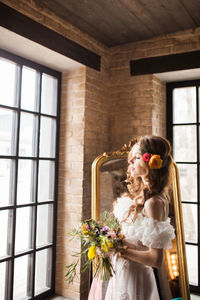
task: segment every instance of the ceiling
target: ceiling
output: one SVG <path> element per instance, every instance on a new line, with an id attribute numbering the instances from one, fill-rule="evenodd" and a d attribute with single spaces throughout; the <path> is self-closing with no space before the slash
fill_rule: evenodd
<path id="1" fill-rule="evenodd" d="M 38 5 L 42 7 L 46 7 L 60 17 L 109 47 L 148 39 L 165 34 L 190 29 L 194 29 L 200 25 L 200 0 L 35 0 Z"/>

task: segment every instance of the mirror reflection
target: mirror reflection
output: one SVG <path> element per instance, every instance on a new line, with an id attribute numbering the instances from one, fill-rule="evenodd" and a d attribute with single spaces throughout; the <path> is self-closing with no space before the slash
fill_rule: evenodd
<path id="1" fill-rule="evenodd" d="M 125 182 L 127 169 L 128 165 L 127 160 L 126 158 L 122 158 L 120 159 L 116 159 L 107 161 L 103 163 L 100 167 L 100 218 L 102 218 L 102 214 L 105 210 L 111 212 L 113 208 L 113 202 L 124 193 L 127 192 L 127 186 Z"/>

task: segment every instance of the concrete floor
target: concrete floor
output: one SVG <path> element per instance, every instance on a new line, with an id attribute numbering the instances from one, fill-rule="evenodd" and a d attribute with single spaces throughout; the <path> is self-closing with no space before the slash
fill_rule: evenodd
<path id="1" fill-rule="evenodd" d="M 198 295 L 191 294 L 191 300 L 200 300 L 200 296 Z"/>
<path id="2" fill-rule="evenodd" d="M 65 298 L 61 296 L 55 295 L 50 297 L 49 297 L 44 300 L 73 300 L 70 298 Z"/>
<path id="3" fill-rule="evenodd" d="M 46 300 L 71 300 L 73 299 L 67 298 L 65 298 L 61 296 L 55 296 L 57 295 L 53 296 L 52 296 L 45 299 Z M 192 294 L 191 295 L 191 300 L 200 300 L 200 296 Z"/>

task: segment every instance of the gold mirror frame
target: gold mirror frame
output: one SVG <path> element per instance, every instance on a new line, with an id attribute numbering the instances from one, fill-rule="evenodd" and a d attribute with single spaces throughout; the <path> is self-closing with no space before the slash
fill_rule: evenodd
<path id="1" fill-rule="evenodd" d="M 173 193 L 175 218 L 177 237 L 177 248 L 179 267 L 179 271 L 181 284 L 182 300 L 190 300 L 190 296 L 188 274 L 186 258 L 185 241 L 182 212 L 181 199 L 179 176 L 178 168 L 175 162 L 173 160 Z M 99 156 L 93 161 L 92 166 L 91 190 L 92 198 L 91 204 L 92 216 L 93 219 L 98 220 L 100 219 L 100 168 L 103 163 L 110 160 L 118 159 L 127 158 L 129 152 L 131 148 L 135 142 L 135 140 L 131 140 L 128 145 L 124 144 L 124 145 L 121 149 L 114 152 L 106 152 Z"/>

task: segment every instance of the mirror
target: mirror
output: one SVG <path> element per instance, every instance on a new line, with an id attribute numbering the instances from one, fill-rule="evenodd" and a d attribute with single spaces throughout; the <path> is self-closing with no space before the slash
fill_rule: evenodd
<path id="1" fill-rule="evenodd" d="M 171 222 L 175 229 L 176 237 L 172 242 L 173 246 L 171 249 L 164 251 L 164 259 L 162 265 L 159 269 L 154 269 L 154 273 L 158 289 L 160 300 L 170 300 L 178 298 L 181 298 L 185 300 L 190 300 L 190 296 L 188 278 L 184 237 L 182 211 L 178 169 L 175 162 L 173 162 L 173 185 L 171 188 L 171 198 L 169 215 Z M 113 208 L 113 203 L 122 193 L 126 191 L 126 186 L 123 182 L 126 177 L 127 165 L 127 157 L 130 150 L 135 141 L 131 141 L 128 146 L 125 144 L 120 150 L 110 153 L 104 153 L 95 159 L 92 165 L 92 219 L 101 219 L 102 212 L 106 210 L 111 212 Z"/>

